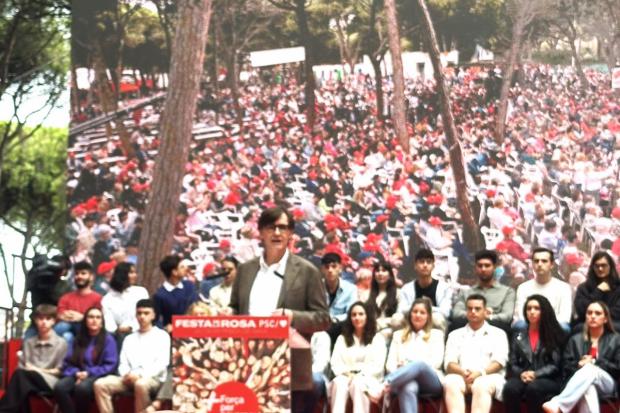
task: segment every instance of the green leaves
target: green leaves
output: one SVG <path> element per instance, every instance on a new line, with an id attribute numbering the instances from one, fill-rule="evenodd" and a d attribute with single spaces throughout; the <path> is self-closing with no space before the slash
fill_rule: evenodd
<path id="1" fill-rule="evenodd" d="M 63 241 L 64 219 L 66 215 L 65 182 L 65 162 L 67 150 L 67 130 L 55 128 L 38 128 L 32 136 L 7 153 L 2 168 L 3 179 L 0 188 L 0 219 L 9 225 L 20 231 L 29 231 L 38 238 L 40 243 L 48 248 L 61 248 Z M 21 133 L 28 134 L 32 132 L 26 129 Z M 0 124 L 1 128 L 7 124 Z"/>

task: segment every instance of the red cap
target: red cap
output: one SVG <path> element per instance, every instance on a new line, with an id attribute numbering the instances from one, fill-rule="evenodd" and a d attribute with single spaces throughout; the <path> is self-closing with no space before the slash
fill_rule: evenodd
<path id="1" fill-rule="evenodd" d="M 439 217 L 433 216 L 429 219 L 429 224 L 433 225 L 434 226 L 440 226 L 444 223 L 442 221 Z"/>
<path id="2" fill-rule="evenodd" d="M 215 270 L 216 266 L 217 265 L 213 262 L 209 262 L 204 265 L 202 273 L 204 278 L 205 277 L 209 275 L 209 274 Z"/>
<path id="3" fill-rule="evenodd" d="M 108 262 L 101 262 L 97 268 L 97 273 L 98 275 L 102 275 L 114 269 L 116 265 L 116 262 L 112 261 Z"/>

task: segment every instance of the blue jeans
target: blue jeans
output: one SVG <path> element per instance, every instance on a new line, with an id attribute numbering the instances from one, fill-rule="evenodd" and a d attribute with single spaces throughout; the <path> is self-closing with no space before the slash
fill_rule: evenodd
<path id="1" fill-rule="evenodd" d="M 77 322 L 58 321 L 53 328 L 57 335 L 65 339 L 68 345 L 70 346 L 74 337 L 77 333 L 80 325 L 81 324 Z"/>
<path id="2" fill-rule="evenodd" d="M 397 394 L 399 402 L 400 411 L 403 413 L 418 413 L 418 393 L 441 396 L 442 392 L 442 386 L 435 370 L 423 361 L 413 361 L 386 376 L 385 380 L 390 386 L 390 390 L 392 394 Z"/>

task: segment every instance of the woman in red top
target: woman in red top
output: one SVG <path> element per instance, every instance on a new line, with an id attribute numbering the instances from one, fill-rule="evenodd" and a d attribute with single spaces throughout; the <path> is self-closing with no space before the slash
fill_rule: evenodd
<path id="1" fill-rule="evenodd" d="M 504 406 L 507 413 L 520 413 L 521 400 L 525 398 L 528 413 L 541 412 L 541 404 L 561 391 L 561 372 L 560 368 L 562 351 L 565 340 L 565 334 L 557 320 L 553 309 L 547 298 L 541 295 L 531 295 L 526 301 L 523 309 L 524 317 L 528 327 L 515 333 L 512 340 L 512 346 L 510 360 L 510 376 L 503 389 Z"/>

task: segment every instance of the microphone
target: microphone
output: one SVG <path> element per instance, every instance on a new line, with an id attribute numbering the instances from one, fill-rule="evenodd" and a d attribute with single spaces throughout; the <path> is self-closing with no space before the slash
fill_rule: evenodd
<path id="1" fill-rule="evenodd" d="M 274 274 L 278 277 L 283 280 L 284 279 L 284 275 L 277 271 L 274 271 Z"/>

